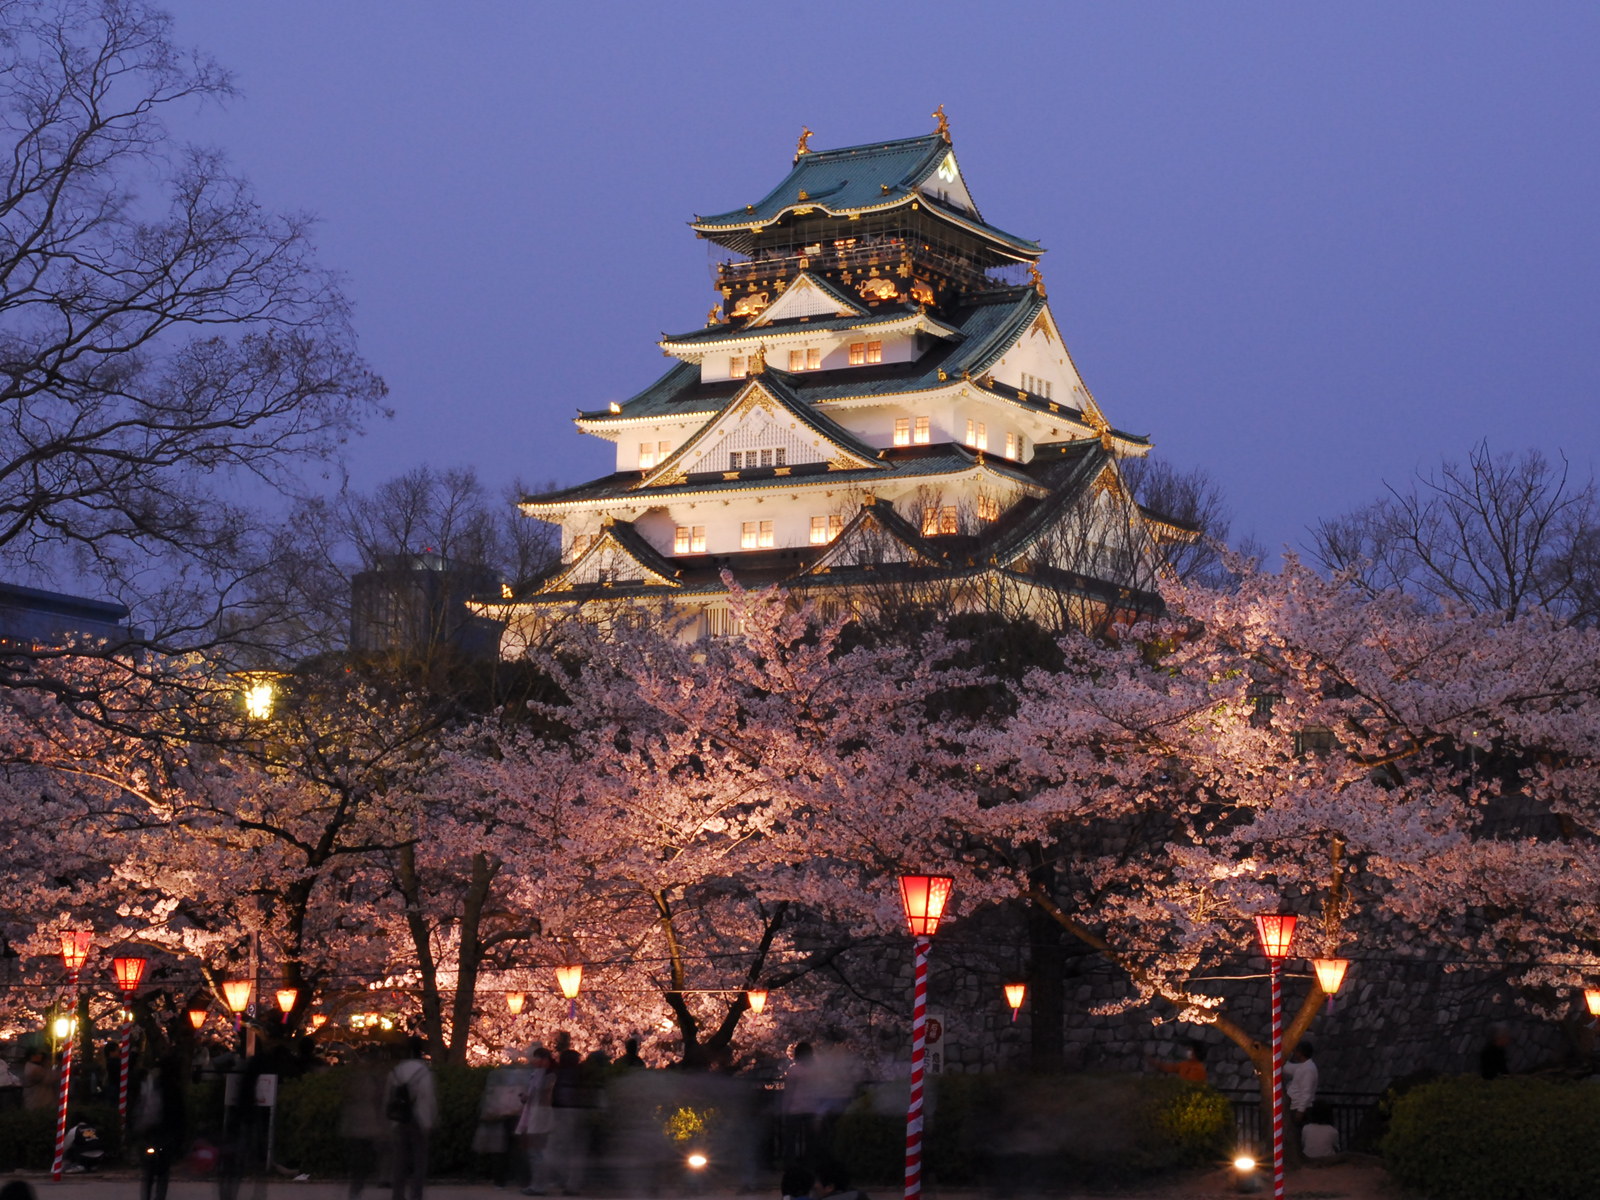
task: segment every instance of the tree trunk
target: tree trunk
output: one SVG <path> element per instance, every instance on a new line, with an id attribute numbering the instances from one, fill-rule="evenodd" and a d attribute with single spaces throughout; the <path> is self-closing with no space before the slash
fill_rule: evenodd
<path id="1" fill-rule="evenodd" d="M 446 1061 L 454 1065 L 465 1065 L 479 968 L 483 953 L 480 937 L 481 919 L 499 863 L 491 864 L 486 853 L 481 851 L 474 854 L 468 888 L 464 898 L 459 939 L 458 980 L 452 1011 L 452 1027 Z"/>
<path id="2" fill-rule="evenodd" d="M 1224 1015 L 1219 1012 L 1212 1023 L 1247 1053 L 1258 1074 L 1263 1096 L 1262 1123 L 1264 1150 L 1270 1156 L 1271 1142 L 1271 1045 L 1251 1036 Z M 1049 895 L 1035 888 L 1028 895 L 1035 905 L 1049 914 L 1055 921 L 1085 944 L 1105 954 L 1135 978 L 1143 977 L 1137 967 L 1122 961 L 1106 941 L 1062 911 Z M 1309 991 L 1293 1018 L 1283 1027 L 1282 1036 L 1285 1057 L 1306 1034 L 1327 995 L 1314 977 Z M 1301 1147 L 1288 1120 L 1286 1106 L 1285 1164 L 1298 1166 L 1302 1161 Z"/>
<path id="3" fill-rule="evenodd" d="M 399 848 L 396 882 L 405 904 L 406 919 L 416 953 L 422 985 L 421 1002 L 424 1030 L 430 1056 L 443 1057 L 445 1049 L 442 1025 L 442 1007 L 438 987 L 437 970 L 432 951 L 430 929 L 423 913 L 420 881 L 416 869 L 414 845 L 406 844 Z"/>
<path id="4" fill-rule="evenodd" d="M 1052 1073 L 1065 1069 L 1065 949 L 1062 943 L 1063 930 L 1051 914 L 1035 903 L 1029 903 L 1026 908 L 1030 955 L 1028 975 L 1030 1010 L 1031 1067 L 1035 1072 Z M 1030 874 L 1030 886 L 1046 894 L 1053 894 L 1055 878 L 1053 864 L 1038 865 Z"/>
<path id="5" fill-rule="evenodd" d="M 70 1086 L 73 1103 L 83 1103 L 88 1100 L 95 1053 L 94 1038 L 94 1029 L 90 1012 L 88 989 L 80 987 L 77 992 L 75 1009 L 76 1027 L 74 1031 L 75 1044 L 73 1048 L 73 1078 Z"/>

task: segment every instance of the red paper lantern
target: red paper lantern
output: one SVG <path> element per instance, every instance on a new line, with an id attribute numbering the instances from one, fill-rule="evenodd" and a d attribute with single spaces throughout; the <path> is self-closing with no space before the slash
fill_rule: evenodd
<path id="1" fill-rule="evenodd" d="M 125 994 L 130 994 L 137 989 L 148 961 L 141 957 L 127 956 L 113 958 L 113 967 L 117 985 Z"/>
<path id="2" fill-rule="evenodd" d="M 953 879 L 945 876 L 909 875 L 900 877 L 901 899 L 910 930 L 914 937 L 930 937 L 936 933 L 953 886 Z"/>
<path id="3" fill-rule="evenodd" d="M 64 964 L 69 972 L 75 974 L 81 970 L 87 958 L 93 936 L 91 930 L 70 930 L 61 932 L 61 951 Z"/>
<path id="4" fill-rule="evenodd" d="M 1295 914 L 1280 912 L 1259 914 L 1254 917 L 1262 952 L 1270 961 L 1281 961 L 1289 957 L 1297 918 Z"/>

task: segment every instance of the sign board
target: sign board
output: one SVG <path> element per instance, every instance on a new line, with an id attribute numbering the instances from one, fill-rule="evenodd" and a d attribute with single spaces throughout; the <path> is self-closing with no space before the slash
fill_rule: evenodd
<path id="1" fill-rule="evenodd" d="M 943 1013 L 929 1009 L 926 1015 L 925 1032 L 925 1056 L 924 1069 L 927 1074 L 941 1074 L 944 1068 L 948 1029 Z"/>
<path id="2" fill-rule="evenodd" d="M 278 1078 L 277 1074 L 263 1074 L 257 1077 L 255 1092 L 255 1101 L 258 1106 L 275 1107 Z"/>

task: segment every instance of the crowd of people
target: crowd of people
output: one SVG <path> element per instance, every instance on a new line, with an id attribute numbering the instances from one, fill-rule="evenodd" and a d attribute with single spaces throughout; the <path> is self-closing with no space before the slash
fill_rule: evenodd
<path id="1" fill-rule="evenodd" d="M 786 1200 L 861 1200 L 843 1165 L 829 1155 L 833 1125 L 861 1095 L 867 1079 L 861 1061 L 843 1050 L 797 1043 L 779 1081 L 737 1070 L 720 1060 L 707 1073 L 648 1069 L 634 1037 L 614 1061 L 598 1050 L 582 1058 L 565 1030 L 550 1041 L 508 1051 L 485 1082 L 471 1149 L 487 1163 L 493 1185 L 531 1197 L 582 1193 L 597 1155 L 603 1155 L 602 1185 L 653 1195 L 670 1176 L 711 1168 L 722 1184 L 756 1192 L 762 1168 L 776 1161 Z M 422 1037 L 412 1036 L 400 1042 L 366 1047 L 345 1064 L 339 1132 L 345 1145 L 350 1200 L 378 1181 L 391 1189 L 393 1200 L 421 1200 L 429 1168 L 429 1147 L 440 1125 L 440 1098 Z M 172 1168 L 197 1145 L 189 1111 L 189 1066 L 171 1052 L 148 1070 L 136 1072 L 128 1131 L 141 1167 L 141 1200 L 165 1200 Z M 236 1200 L 243 1178 L 265 1166 L 265 1113 L 257 1081 L 272 1067 L 264 1058 L 226 1054 L 205 1064 L 227 1081 L 223 1135 L 211 1153 L 221 1200 Z M 1305 1159 L 1335 1161 L 1344 1151 L 1332 1106 L 1318 1097 L 1320 1074 L 1313 1042 L 1301 1040 L 1283 1065 L 1285 1106 Z M 34 1049 L 16 1071 L 0 1062 L 0 1089 L 11 1089 L 27 1109 L 48 1110 L 56 1104 L 60 1070 L 46 1050 Z M 1207 1083 L 1207 1043 L 1195 1038 L 1177 1061 L 1148 1059 L 1149 1067 L 1195 1084 Z M 1509 1073 L 1509 1032 L 1495 1025 L 1481 1053 L 1481 1073 L 1490 1080 Z M 606 1108 L 604 1147 L 595 1136 L 600 1108 Z M 115 1065 L 108 1060 L 102 1088 L 114 1078 Z"/>

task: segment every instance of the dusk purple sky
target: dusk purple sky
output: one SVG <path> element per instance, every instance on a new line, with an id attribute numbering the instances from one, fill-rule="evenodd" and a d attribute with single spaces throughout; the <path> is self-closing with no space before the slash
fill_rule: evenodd
<path id="1" fill-rule="evenodd" d="M 943 102 L 964 176 L 988 221 L 1044 244 L 1048 295 L 1083 376 L 1114 423 L 1147 434 L 1179 466 L 1206 465 L 1226 487 L 1237 523 L 1273 547 L 1302 542 L 1305 527 L 1486 436 L 1495 448 L 1564 451 L 1587 474 L 1600 430 L 1600 7 L 1593 4 L 1083 5 L 567 5 L 184 1 L 175 5 L 178 39 L 203 45 L 234 70 L 246 96 L 188 131 L 227 148 L 270 203 L 319 213 L 325 259 L 347 272 L 365 352 L 391 385 L 395 415 L 351 448 L 352 475 L 362 486 L 419 463 L 476 466 L 486 480 L 575 481 L 610 470 L 611 445 L 578 435 L 570 416 L 637 392 L 665 368 L 655 338 L 699 326 L 714 300 L 706 250 L 684 223 L 758 199 L 786 173 L 802 123 L 817 149 L 926 132 Z"/>

